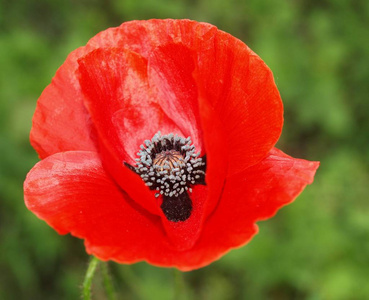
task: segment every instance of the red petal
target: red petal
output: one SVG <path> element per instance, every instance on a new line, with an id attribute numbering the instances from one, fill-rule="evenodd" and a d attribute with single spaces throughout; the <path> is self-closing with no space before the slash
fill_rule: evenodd
<path id="1" fill-rule="evenodd" d="M 96 150 L 93 133 L 88 114 L 82 102 L 83 96 L 80 92 L 74 73 L 77 66 L 76 59 L 85 52 L 85 48 L 79 48 L 71 53 L 64 64 L 60 67 L 51 83 L 43 92 L 38 101 L 35 113 L 33 119 L 33 125 L 30 136 L 32 145 L 38 153 L 41 158 L 46 157 L 55 153 L 70 150 Z"/>
<path id="2" fill-rule="evenodd" d="M 256 221 L 272 217 L 277 211 L 281 207 L 293 201 L 302 191 L 307 185 L 312 183 L 317 167 L 318 169 L 319 163 L 293 158 L 274 148 L 265 159 L 240 174 L 227 178 L 222 197 L 216 209 L 205 224 L 203 232 L 198 242 L 192 250 L 195 258 L 196 256 L 196 251 L 203 251 L 202 256 L 203 262 L 208 261 L 212 261 L 218 258 L 230 249 L 241 246 L 248 242 L 257 231 Z"/>
<path id="3" fill-rule="evenodd" d="M 251 200 L 249 205 L 255 208 L 254 217 L 258 220 L 263 220 L 272 217 L 277 211 L 281 207 L 290 203 L 302 192 L 306 185 L 313 182 L 315 173 L 319 166 L 320 162 L 309 161 L 302 159 L 297 159 L 287 155 L 277 148 L 273 148 L 266 159 L 259 164 L 251 168 L 245 172 L 244 182 L 254 186 L 256 190 L 264 189 L 263 195 Z"/>
<path id="4" fill-rule="evenodd" d="M 191 75 L 195 69 L 194 60 L 197 55 L 195 51 L 191 51 L 183 45 L 170 43 L 155 49 L 149 60 L 149 80 L 151 88 L 156 92 L 159 103 L 165 112 L 180 128 L 186 136 L 191 136 L 197 151 L 204 153 L 203 144 L 203 138 L 206 146 L 207 174 L 206 179 L 208 187 L 207 192 L 200 197 L 196 196 L 196 188 L 191 196 L 196 214 L 192 214 L 190 219 L 183 223 L 175 224 L 163 219 L 164 225 L 168 234 L 179 249 L 186 249 L 192 246 L 197 239 L 202 227 L 203 222 L 216 206 L 223 186 L 227 168 L 227 163 L 224 144 L 223 128 L 214 112 L 206 99 L 198 99 L 196 83 Z M 199 101 L 203 119 L 200 121 L 199 107 Z M 186 232 L 191 232 L 185 238 Z M 196 35 L 193 39 L 200 38 Z"/>
<path id="5" fill-rule="evenodd" d="M 289 157 L 278 150 L 273 150 L 265 160 L 249 169 L 244 176 L 235 176 L 227 181 L 222 198 L 217 209 L 208 220 L 199 240 L 192 249 L 185 251 L 176 251 L 167 243 L 158 218 L 153 217 L 141 210 L 111 181 L 104 171 L 97 155 L 89 152 L 69 152 L 56 154 L 38 163 L 28 175 L 25 184 L 25 196 L 27 207 L 61 233 L 70 232 L 74 235 L 86 239 L 87 250 L 102 259 L 112 259 L 124 263 L 131 263 L 142 260 L 161 266 L 175 266 L 182 270 L 190 270 L 207 265 L 232 248 L 240 246 L 250 240 L 257 231 L 257 227 L 253 223 L 257 220 L 272 216 L 277 209 L 293 200 L 307 184 L 311 183 L 318 163 L 306 161 Z"/>
<path id="6" fill-rule="evenodd" d="M 189 194 L 193 205 L 192 212 L 190 218 L 183 222 L 172 222 L 167 220 L 163 213 L 162 216 L 162 222 L 168 237 L 172 243 L 173 250 L 183 251 L 192 248 L 198 239 L 200 235 L 203 228 L 203 223 L 205 219 L 205 215 L 204 211 L 208 194 L 208 187 L 200 185 L 193 186 L 193 192 Z"/>
<path id="7" fill-rule="evenodd" d="M 135 165 L 136 154 L 144 140 L 152 138 L 160 129 L 165 134 L 172 132 L 181 134 L 175 125 L 162 111 L 147 82 L 147 61 L 138 54 L 124 49 L 111 48 L 95 50 L 79 60 L 80 85 L 82 90 L 86 95 L 85 102 L 94 124 L 103 143 L 107 147 L 122 161 Z"/>
<path id="8" fill-rule="evenodd" d="M 28 174 L 24 186 L 25 201 L 28 208 L 61 234 L 70 233 L 77 237 L 85 239 L 86 248 L 88 252 L 104 260 L 112 259 L 121 263 L 132 263 L 144 260 L 156 265 L 169 267 L 176 266 L 183 270 L 190 270 L 210 263 L 214 256 L 208 254 L 204 255 L 202 247 L 187 251 L 179 251 L 172 246 L 165 235 L 159 218 L 147 213 L 138 206 L 123 192 L 115 184 L 106 173 L 103 168 L 98 155 L 92 152 L 75 151 L 55 154 L 39 162 Z M 181 232 L 184 239 L 191 235 L 191 229 L 183 231 L 183 226 Z M 173 231 L 176 224 L 173 222 Z"/>
<path id="9" fill-rule="evenodd" d="M 227 159 L 229 156 L 229 150 L 224 143 L 226 139 L 226 135 L 224 131 L 223 125 L 218 116 L 216 111 L 212 107 L 209 100 L 205 98 L 200 98 L 199 103 L 202 119 L 202 127 L 204 131 L 204 142 L 207 150 L 206 159 L 207 163 L 206 178 L 206 182 L 208 186 L 208 198 L 205 205 L 204 212 L 204 220 L 215 208 L 220 198 L 221 193 L 223 189 L 228 168 L 229 161 Z"/>
<path id="10" fill-rule="evenodd" d="M 151 139 L 159 130 L 164 134 L 172 132 L 182 135 L 175 125 L 163 112 L 152 94 L 148 85 L 146 76 L 147 66 L 146 60 L 137 54 L 125 49 L 97 49 L 79 60 L 80 68 L 79 67 L 81 88 L 86 96 L 86 105 L 98 133 L 104 163 L 110 172 L 121 186 L 134 200 L 152 213 L 159 214 L 157 201 L 141 179 L 125 166 L 124 162 L 135 165 L 136 152 L 140 149 L 140 145 L 147 139 Z"/>
<path id="11" fill-rule="evenodd" d="M 186 28 L 188 24 L 193 24 L 194 28 L 198 27 L 197 32 L 206 31 L 214 27 L 208 24 L 202 24 L 187 20 L 152 20 L 148 21 L 135 21 L 123 23 L 120 27 L 110 28 L 98 34 L 89 41 L 87 45 L 72 52 L 57 72 L 51 83 L 40 96 L 33 119 L 33 126 L 31 132 L 31 143 L 42 159 L 55 153 L 71 150 L 79 150 L 96 151 L 95 134 L 91 126 L 89 117 L 83 103 L 83 95 L 80 91 L 79 83 L 75 73 L 78 67 L 77 60 L 94 49 L 98 48 L 113 47 L 128 48 L 148 58 L 153 49 L 162 43 L 171 42 L 175 37 L 174 33 L 180 34 L 181 32 L 190 31 L 186 36 L 192 35 L 191 28 Z"/>
<path id="12" fill-rule="evenodd" d="M 199 71 L 197 77 L 202 86 L 205 95 L 212 103 L 213 108 L 217 110 L 222 122 L 226 120 L 225 124 L 234 124 L 224 127 L 229 138 L 228 143 L 232 152 L 229 157 L 237 157 L 232 161 L 238 161 L 231 165 L 230 172 L 235 173 L 263 158 L 279 136 L 281 124 L 281 107 L 278 96 L 270 71 L 258 57 L 239 41 L 232 36 L 217 30 L 213 25 L 186 20 L 151 20 L 149 21 L 135 21 L 124 23 L 119 27 L 109 29 L 100 33 L 90 40 L 86 47 L 82 47 L 69 55 L 66 61 L 57 73 L 51 85 L 46 89 L 40 98 L 34 119 L 34 124 L 31 135 L 32 143 L 42 157 L 61 151 L 78 149 L 87 150 L 95 150 L 94 137 L 82 101 L 83 96 L 79 91 L 79 84 L 75 76 L 75 72 L 77 65 L 76 60 L 95 48 L 110 47 L 118 47 L 132 50 L 147 58 L 151 55 L 154 49 L 161 45 L 173 43 L 181 44 L 199 54 L 197 61 Z M 236 125 L 241 123 L 249 129 L 239 132 L 235 131 Z M 240 61 L 245 62 L 241 67 Z M 253 112 L 250 117 L 249 111 Z M 237 102 L 238 98 L 242 103 Z"/>
<path id="13" fill-rule="evenodd" d="M 279 93 L 275 85 L 271 71 L 259 57 L 240 41 L 226 33 L 218 31 L 214 39 L 212 47 L 202 46 L 198 51 L 198 68 L 195 75 L 199 87 L 200 97 L 207 100 L 214 111 L 214 118 L 218 118 L 223 128 L 224 141 L 222 146 L 228 149 L 228 156 L 223 159 L 228 159 L 229 163 L 228 175 L 236 174 L 257 163 L 266 156 L 278 139 L 281 133 L 283 121 L 283 108 Z M 213 122 L 210 118 L 207 122 Z"/>
<path id="14" fill-rule="evenodd" d="M 198 45 L 203 39 L 207 40 L 209 36 L 213 36 L 216 32 L 217 28 L 211 24 L 198 22 L 189 20 L 178 20 L 168 19 L 164 20 L 155 19 L 144 21 L 132 21 L 123 23 L 120 27 L 111 28 L 100 33 L 90 40 L 88 45 L 92 47 L 110 47 L 125 48 L 135 52 L 148 59 L 152 54 L 153 50 L 159 46 L 173 43 L 182 44 L 192 49 L 196 49 Z"/>
<path id="15" fill-rule="evenodd" d="M 163 110 L 176 124 L 181 130 L 185 137 L 190 136 L 196 148 L 196 151 L 204 152 L 202 145 L 202 134 L 198 104 L 197 86 L 192 76 L 195 67 L 193 53 L 186 47 L 180 44 L 174 44 L 170 43 L 159 47 L 155 49 L 149 59 L 148 73 L 150 86 L 155 91 L 158 102 Z"/>
<path id="16" fill-rule="evenodd" d="M 80 82 L 82 90 L 86 95 L 86 103 L 93 122 L 97 129 L 101 146 L 105 149 L 102 153 L 110 173 L 117 179 L 121 187 L 138 203 L 151 212 L 161 215 L 164 227 L 175 248 L 183 250 L 192 247 L 199 235 L 202 227 L 204 203 L 206 198 L 206 187 L 196 187 L 191 196 L 193 203 L 193 212 L 190 218 L 184 222 L 175 223 L 169 222 L 158 208 L 159 204 L 154 196 L 144 184 L 140 177 L 136 175 L 122 164 L 123 161 L 135 164 L 134 159 L 139 148 L 145 139 L 151 138 L 159 129 L 164 134 L 172 132 L 184 136 L 175 126 L 173 122 L 164 114 L 160 107 L 172 101 L 178 104 L 176 96 L 172 99 L 163 98 L 168 95 L 153 97 L 152 84 L 148 85 L 146 75 L 146 60 L 140 56 L 127 50 L 109 49 L 103 50 L 99 49 L 92 52 L 80 60 Z M 188 119 L 184 118 L 179 122 L 186 131 L 192 126 L 196 138 L 199 130 L 191 124 Z M 195 108 L 191 107 L 189 113 L 193 112 Z M 190 99 L 197 106 L 196 100 Z M 182 78 L 178 81 L 182 83 Z M 175 120 L 180 120 L 178 116 Z M 105 157 L 106 152 L 109 157 Z"/>
<path id="17" fill-rule="evenodd" d="M 159 256 L 163 253 L 167 243 L 161 227 L 160 218 L 152 216 L 141 209 L 123 192 L 111 180 L 102 167 L 98 154 L 91 152 L 74 151 L 55 154 L 37 163 L 27 176 L 24 186 L 26 203 L 27 207 L 61 234 L 69 233 L 86 240 L 86 246 L 88 251 L 103 259 L 109 259 L 119 256 L 124 257 L 124 262 L 135 262 L 151 256 L 151 252 Z"/>

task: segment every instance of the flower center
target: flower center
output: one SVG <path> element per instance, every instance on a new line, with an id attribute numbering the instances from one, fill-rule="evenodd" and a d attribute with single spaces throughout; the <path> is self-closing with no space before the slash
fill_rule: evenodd
<path id="1" fill-rule="evenodd" d="M 188 193 L 192 193 L 192 185 L 201 184 L 205 185 L 205 174 L 206 166 L 205 155 L 200 159 L 200 153 L 196 153 L 190 137 L 186 138 L 171 134 L 167 135 L 163 135 L 159 132 L 150 140 L 145 140 L 137 154 L 136 166 L 128 166 L 139 175 L 148 187 L 152 190 L 156 190 L 155 197 L 163 196 L 163 201 L 161 208 L 168 220 L 176 222 L 180 221 L 184 221 L 190 217 L 192 210 L 192 203 Z"/>
<path id="2" fill-rule="evenodd" d="M 184 160 L 182 155 L 179 151 L 173 150 L 168 150 L 157 154 L 154 159 L 153 162 L 154 168 L 155 168 L 160 171 L 164 171 L 166 169 L 172 174 L 173 174 L 178 170 L 176 169 L 181 169 L 185 164 L 184 165 Z"/>

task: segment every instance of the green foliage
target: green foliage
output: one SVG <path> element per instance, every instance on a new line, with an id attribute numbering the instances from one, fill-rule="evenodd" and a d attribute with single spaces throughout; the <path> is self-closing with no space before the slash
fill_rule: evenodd
<path id="1" fill-rule="evenodd" d="M 369 67 L 369 1 L 327 0 L 276 1 L 268 0 L 198 0 L 141 0 L 74 1 L 70 0 L 21 0 L 17 1 L 3 0 L 0 5 L 0 236 L 0 294 L 2 299 L 78 299 L 88 259 L 81 241 L 69 236 L 60 236 L 26 209 L 23 203 L 22 184 L 27 172 L 39 160 L 27 140 L 37 98 L 70 51 L 86 43 L 89 38 L 100 31 L 128 20 L 155 18 L 187 18 L 210 22 L 246 42 L 272 69 L 285 104 L 285 125 L 283 134 L 278 146 L 291 155 L 321 162 L 314 185 L 308 187 L 295 203 L 285 208 L 273 219 L 259 224 L 261 234 L 255 237 L 247 247 L 232 251 L 220 260 L 203 269 L 184 274 L 188 299 L 265 299 L 352 300 L 369 299 L 368 271 L 369 267 L 369 204 L 367 200 L 369 177 L 368 133 L 369 129 Z M 174 282 L 172 270 L 156 268 L 143 263 L 130 266 L 110 264 L 112 274 L 120 284 L 115 286 L 119 299 L 172 299 Z M 93 290 L 96 299 L 104 299 L 101 278 L 96 277 Z"/>

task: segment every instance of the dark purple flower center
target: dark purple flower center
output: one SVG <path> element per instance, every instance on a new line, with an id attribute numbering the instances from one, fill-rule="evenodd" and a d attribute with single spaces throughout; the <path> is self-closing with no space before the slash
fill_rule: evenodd
<path id="1" fill-rule="evenodd" d="M 186 138 L 171 134 L 167 135 L 163 135 L 159 132 L 150 140 L 145 140 L 137 154 L 136 167 L 128 166 L 138 174 L 149 188 L 157 191 L 155 197 L 163 196 L 163 201 L 161 208 L 168 220 L 175 222 L 187 220 L 190 216 L 192 211 L 192 202 L 188 193 L 192 192 L 192 185 L 201 184 L 205 185 L 205 179 L 206 161 L 205 156 L 199 157 L 201 153 L 196 153 L 190 137 Z"/>

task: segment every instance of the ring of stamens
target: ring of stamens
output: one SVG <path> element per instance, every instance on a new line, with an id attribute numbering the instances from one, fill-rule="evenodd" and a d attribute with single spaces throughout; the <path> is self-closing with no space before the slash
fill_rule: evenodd
<path id="1" fill-rule="evenodd" d="M 192 192 L 191 186 L 198 184 L 205 184 L 205 172 L 206 166 L 205 157 L 200 158 L 200 152 L 196 153 L 190 137 L 184 138 L 174 134 L 163 135 L 159 132 L 150 140 L 145 140 L 137 154 L 136 165 L 134 171 L 139 174 L 147 186 L 152 190 L 157 190 L 155 196 L 158 197 L 161 195 L 168 197 L 177 197 L 187 191 Z"/>

